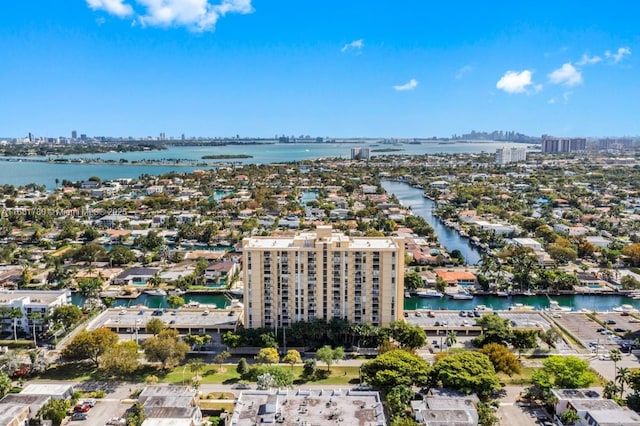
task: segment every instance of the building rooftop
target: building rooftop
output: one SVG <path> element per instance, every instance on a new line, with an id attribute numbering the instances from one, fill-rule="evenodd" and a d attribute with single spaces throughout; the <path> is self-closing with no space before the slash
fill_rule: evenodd
<path id="1" fill-rule="evenodd" d="M 251 426 L 261 423 L 277 423 L 302 426 L 325 425 L 333 423 L 354 426 L 386 425 L 385 417 L 378 392 L 361 392 L 345 390 L 272 390 L 270 391 L 243 391 L 239 397 L 231 421 L 231 426 Z"/>
<path id="2" fill-rule="evenodd" d="M 212 307 L 184 307 L 174 310 L 164 309 L 153 309 L 142 306 L 134 308 L 115 308 L 107 309 L 92 321 L 87 328 L 90 331 L 98 328 L 105 327 L 112 329 L 132 329 L 136 327 L 144 329 L 148 321 L 153 318 L 158 318 L 167 324 L 169 328 L 186 329 L 190 328 L 195 330 L 204 329 L 218 329 L 232 330 L 236 328 L 242 314 L 242 309 L 216 309 Z"/>
<path id="3" fill-rule="evenodd" d="M 70 396 L 73 392 L 73 386 L 69 384 L 43 383 L 32 383 L 28 384 L 21 390 L 20 395 L 45 395 L 49 396 L 68 395 Z"/>
<path id="4" fill-rule="evenodd" d="M 0 304 L 11 304 L 13 300 L 22 299 L 29 304 L 39 304 L 48 305 L 56 301 L 60 297 L 64 295 L 70 298 L 71 294 L 69 290 L 52 291 L 24 290 L 12 290 L 8 291 L 0 291 Z"/>

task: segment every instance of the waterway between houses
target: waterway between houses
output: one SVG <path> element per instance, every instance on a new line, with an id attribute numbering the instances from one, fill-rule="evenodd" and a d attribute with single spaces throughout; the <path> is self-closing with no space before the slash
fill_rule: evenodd
<path id="1" fill-rule="evenodd" d="M 625 304 L 629 304 L 640 309 L 640 300 L 635 300 L 625 296 L 615 294 L 611 295 L 563 295 L 547 297 L 546 295 L 501 297 L 493 296 L 476 296 L 471 300 L 454 300 L 447 298 L 421 298 L 415 297 L 405 299 L 404 308 L 408 310 L 419 309 L 439 309 L 466 310 L 472 309 L 477 305 L 484 305 L 498 310 L 509 309 L 509 307 L 518 303 L 538 309 L 548 308 L 550 300 L 558 301 L 560 305 L 570 307 L 574 310 L 586 309 L 599 312 L 610 311 L 615 307 Z M 462 252 L 469 265 L 475 265 L 480 261 L 481 253 L 470 243 L 469 239 L 463 237 L 455 230 L 447 227 L 438 217 L 434 216 L 435 202 L 423 196 L 423 190 L 413 187 L 407 183 L 391 181 L 383 181 L 382 186 L 390 194 L 394 194 L 403 205 L 410 208 L 414 215 L 421 216 L 433 227 L 441 245 L 450 251 L 456 249 Z"/>

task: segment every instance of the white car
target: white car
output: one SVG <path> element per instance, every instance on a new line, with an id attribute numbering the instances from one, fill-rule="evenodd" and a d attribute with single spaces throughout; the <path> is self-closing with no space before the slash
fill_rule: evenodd
<path id="1" fill-rule="evenodd" d="M 126 425 L 126 419 L 117 417 L 114 417 L 107 421 L 106 425 L 121 426 Z"/>
<path id="2" fill-rule="evenodd" d="M 602 360 L 607 360 L 607 361 L 611 359 L 609 354 L 607 353 L 599 355 L 599 359 Z"/>

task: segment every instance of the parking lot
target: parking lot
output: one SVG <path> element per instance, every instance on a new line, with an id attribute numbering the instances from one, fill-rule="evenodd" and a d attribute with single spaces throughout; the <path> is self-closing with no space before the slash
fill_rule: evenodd
<path id="1" fill-rule="evenodd" d="M 67 424 L 72 425 L 76 424 L 105 425 L 114 417 L 125 418 L 125 412 L 131 407 L 132 403 L 122 403 L 129 399 L 130 393 L 129 389 L 125 387 L 117 387 L 116 385 L 99 382 L 85 382 L 79 384 L 75 389 L 81 391 L 105 390 L 106 394 L 105 398 L 95 399 L 95 406 L 85 413 L 88 415 L 85 421 L 76 421 L 70 420 Z M 80 398 L 80 403 L 84 400 Z"/>
<path id="2" fill-rule="evenodd" d="M 634 332 L 640 329 L 640 322 L 632 316 L 624 316 L 620 313 L 615 312 L 603 313 L 597 313 L 595 317 L 603 323 L 603 325 L 591 319 L 586 313 L 576 312 L 567 312 L 552 318 L 558 325 L 571 333 L 586 349 L 579 349 L 583 352 L 589 352 L 589 344 L 591 342 L 592 352 L 605 353 L 612 349 L 620 348 L 620 339 L 624 340 L 628 331 Z"/>
<path id="3" fill-rule="evenodd" d="M 483 315 L 499 315 L 500 317 L 508 319 L 513 327 L 545 330 L 551 327 L 550 322 L 540 312 L 532 311 L 521 312 L 507 311 L 497 311 L 494 313 L 472 310 L 461 311 L 427 310 L 417 310 L 405 313 L 405 319 L 408 323 L 419 326 L 425 330 L 429 335 L 454 330 L 459 334 L 477 335 L 482 330 L 476 324 L 476 320 Z"/>

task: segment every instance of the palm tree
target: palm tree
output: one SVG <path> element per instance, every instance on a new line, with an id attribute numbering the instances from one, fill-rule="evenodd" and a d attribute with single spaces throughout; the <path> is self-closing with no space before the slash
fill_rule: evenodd
<path id="1" fill-rule="evenodd" d="M 630 372 L 629 368 L 623 367 L 621 367 L 617 369 L 617 373 L 615 379 L 619 384 L 620 386 L 620 395 L 621 399 L 623 397 L 624 389 L 625 384 L 627 384 L 629 380 L 630 376 Z"/>
<path id="2" fill-rule="evenodd" d="M 194 378 L 196 381 L 199 377 L 199 373 L 204 369 L 205 364 L 202 359 L 198 358 L 191 359 L 188 364 L 190 371 L 195 374 Z"/>
<path id="3" fill-rule="evenodd" d="M 617 362 L 619 362 L 622 358 L 622 353 L 617 349 L 611 349 L 609 353 L 611 361 L 615 362 L 614 363 L 614 371 L 617 371 Z"/>
<path id="4" fill-rule="evenodd" d="M 28 318 L 32 323 L 32 332 L 34 345 L 37 349 L 36 328 L 36 321 L 39 321 L 43 319 L 43 316 L 41 312 L 33 311 L 32 312 L 28 314 Z"/>
<path id="5" fill-rule="evenodd" d="M 448 347 L 452 347 L 451 346 L 456 344 L 457 342 L 457 336 L 456 332 L 452 330 L 447 333 L 446 340 L 445 342 Z"/>
<path id="6" fill-rule="evenodd" d="M 17 320 L 23 318 L 23 313 L 21 309 L 13 307 L 9 312 L 9 313 L 8 317 L 12 319 L 13 319 L 14 339 L 17 343 Z"/>

